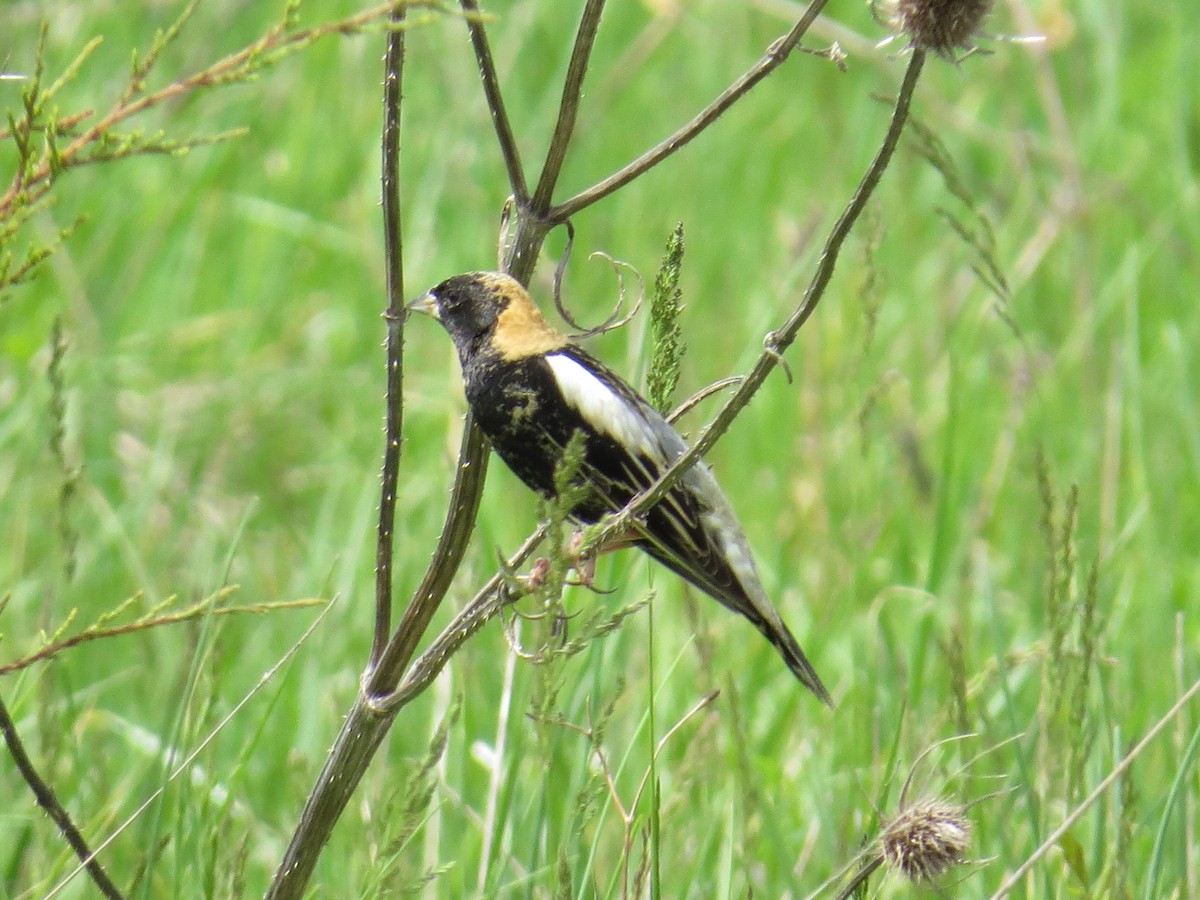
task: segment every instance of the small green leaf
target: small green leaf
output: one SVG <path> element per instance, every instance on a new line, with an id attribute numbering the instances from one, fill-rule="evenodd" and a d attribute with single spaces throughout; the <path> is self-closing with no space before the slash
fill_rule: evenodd
<path id="1" fill-rule="evenodd" d="M 1060 848 L 1069 867 L 1084 888 L 1089 889 L 1090 879 L 1088 874 L 1082 845 L 1074 835 L 1068 831 L 1058 841 Z"/>

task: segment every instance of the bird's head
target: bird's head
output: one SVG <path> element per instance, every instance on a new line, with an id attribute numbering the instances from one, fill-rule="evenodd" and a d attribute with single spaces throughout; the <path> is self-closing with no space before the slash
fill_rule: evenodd
<path id="1" fill-rule="evenodd" d="M 492 272 L 474 272 L 449 278 L 408 304 L 409 310 L 426 314 L 439 320 L 452 338 L 464 366 L 477 353 L 490 351 L 508 361 L 546 353 L 565 345 L 569 340 L 548 324 L 523 286 L 509 275 Z"/>

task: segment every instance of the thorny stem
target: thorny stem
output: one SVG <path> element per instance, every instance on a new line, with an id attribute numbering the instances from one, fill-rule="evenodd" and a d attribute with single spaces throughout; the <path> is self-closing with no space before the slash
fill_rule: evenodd
<path id="1" fill-rule="evenodd" d="M 80 860 L 101 893 L 111 900 L 120 900 L 123 896 L 94 855 L 83 836 L 49 784 L 42 779 L 26 752 L 15 725 L 4 702 L 0 698 L 0 730 L 18 771 L 33 793 L 36 800 L 55 824 Z"/>
<path id="2" fill-rule="evenodd" d="M 505 604 L 500 591 L 501 582 L 494 579 L 486 584 L 409 670 L 400 688 L 393 692 L 400 668 L 407 665 L 434 609 L 442 597 L 457 566 L 473 523 L 482 487 L 483 468 L 487 460 L 487 443 L 468 414 L 459 461 L 459 478 L 439 549 L 406 617 L 413 613 L 413 623 L 402 622 L 367 687 L 371 708 L 384 715 L 394 715 L 399 708 L 427 685 L 461 644 Z M 680 132 L 687 140 L 716 120 L 720 114 L 777 66 L 798 42 L 826 0 L 815 1 L 788 34 L 778 41 L 759 64 L 726 91 L 696 120 Z M 521 170 L 510 123 L 503 103 L 485 30 L 473 0 L 462 0 L 476 53 L 482 81 L 499 142 L 506 157 L 511 153 L 515 166 L 509 165 L 510 175 Z M 508 270 L 520 281 L 527 283 L 541 243 L 551 223 L 530 210 L 530 205 L 517 200 L 517 232 L 508 261 Z M 581 87 L 589 40 L 578 34 L 568 77 L 578 70 L 576 89 Z M 564 154 L 571 135 L 567 129 L 556 129 L 553 146 L 548 154 L 548 162 Z M 589 3 L 581 20 L 580 32 L 594 28 L 603 4 Z M 439 564 L 441 551 L 449 539 L 456 546 L 457 558 L 445 565 Z M 831 255 L 827 246 L 828 270 L 819 289 L 823 290 L 845 233 L 840 233 Z M 838 224 L 846 233 L 861 210 L 861 204 L 850 217 L 845 214 Z M 754 391 L 745 391 L 745 381 L 735 398 L 746 392 L 737 409 L 744 406 Z M 514 197 L 520 198 L 525 187 L 523 182 L 510 184 Z M 429 602 L 429 616 L 416 614 L 419 602 Z M 460 482 L 473 474 L 479 479 L 474 489 Z M 885 160 L 876 173 L 871 190 L 886 166 Z M 568 87 L 564 91 L 564 105 L 575 91 Z M 660 497 L 661 492 L 638 509 L 646 509 Z M 683 471 L 684 465 L 678 464 L 666 475 L 673 477 L 671 472 Z M 663 153 L 645 168 L 665 159 L 669 153 Z M 755 390 L 765 378 L 768 367 L 754 385 Z M 626 522 L 631 514 L 628 508 L 619 520 Z M 573 121 L 573 115 L 560 110 L 560 123 L 565 115 Z M 469 506 L 470 516 L 456 514 L 456 507 L 464 514 Z M 863 205 L 870 192 L 869 188 L 861 198 Z M 667 482 L 661 489 L 664 494 L 672 482 Z M 539 183 L 539 194 L 545 182 L 544 176 Z M 773 364 L 778 361 L 777 354 L 769 360 Z M 545 190 L 552 194 L 553 182 Z M 689 454 L 692 462 L 700 456 Z M 434 581 L 444 577 L 444 584 Z M 462 538 L 460 542 L 447 534 Z M 606 529 L 606 536 L 614 532 Z"/>
<path id="3" fill-rule="evenodd" d="M 401 110 L 405 37 L 403 27 L 394 27 L 388 34 L 384 78 L 384 121 L 381 140 L 381 182 L 385 244 L 387 305 L 385 449 L 382 473 L 376 557 L 375 620 L 371 653 L 359 693 L 326 759 L 268 891 L 268 898 L 300 898 L 321 852 L 379 746 L 388 733 L 393 717 L 379 717 L 369 707 L 371 691 L 390 691 L 440 602 L 464 553 L 481 494 L 483 471 L 459 474 L 443 532 L 426 576 L 395 631 L 391 632 L 393 535 L 400 455 L 403 399 L 403 329 L 405 318 L 403 287 L 402 225 L 399 192 L 399 158 L 401 143 Z M 392 23 L 402 26 L 406 12 L 400 7 L 393 9 Z M 467 443 L 477 430 L 468 428 L 464 438 L 464 457 L 472 452 Z M 468 502 L 459 502 L 460 488 L 467 490 Z M 440 587 L 428 590 L 431 580 Z"/>
<path id="4" fill-rule="evenodd" d="M 469 413 L 465 422 L 456 476 L 446 518 L 433 558 L 395 630 L 388 634 L 391 615 L 391 541 L 399 464 L 400 342 L 402 338 L 402 282 L 399 203 L 390 211 L 389 184 L 395 186 L 396 172 L 388 170 L 400 149 L 399 106 L 402 94 L 403 52 L 391 34 L 385 64 L 384 174 L 385 234 L 388 259 L 388 416 L 376 572 L 376 619 L 371 659 L 357 697 L 326 759 L 266 896 L 275 900 L 301 897 L 322 850 L 403 703 L 385 707 L 381 700 L 396 698 L 396 687 L 461 563 L 478 513 L 488 462 L 488 441 Z M 515 196 L 528 196 L 515 142 L 505 111 L 486 35 L 474 0 L 462 0 L 486 95 Z M 434 675 L 443 665 L 449 654 L 436 665 Z M 395 225 L 395 233 L 387 231 L 389 220 Z"/>
<path id="5" fill-rule="evenodd" d="M 399 188 L 400 120 L 405 40 L 404 29 L 396 29 L 389 33 L 385 61 L 381 180 L 386 270 L 386 383 L 385 450 L 382 468 L 375 574 L 375 623 L 369 666 L 373 669 L 381 658 L 391 630 L 393 537 L 403 418 L 403 343 L 405 315 L 404 308 L 402 223 Z M 398 25 L 405 20 L 405 8 L 399 7 L 392 13 L 392 22 Z"/>
<path id="6" fill-rule="evenodd" d="M 502 572 L 494 576 L 411 666 L 397 689 L 398 682 L 459 566 L 477 514 L 487 463 L 488 443 L 469 413 L 466 419 L 453 496 L 435 556 L 404 615 L 365 680 L 313 790 L 267 896 L 277 900 L 302 896 L 320 851 L 400 709 L 431 683 L 457 649 L 512 598 Z M 509 178 L 517 218 L 515 235 L 503 267 L 520 282 L 528 284 L 546 234 L 570 215 L 627 184 L 695 137 L 787 57 L 827 0 L 816 0 L 790 33 L 774 45 L 761 62 L 675 135 L 612 177 L 552 211 L 530 198 L 513 132 L 506 111 L 486 33 L 476 0 L 460 0 L 468 25 L 486 97 Z M 603 2 L 588 0 L 577 34 L 557 125 L 537 190 L 537 200 L 548 205 L 572 134 L 581 87 Z M 510 561 L 511 566 L 521 565 L 544 535 L 539 529 Z"/>
<path id="7" fill-rule="evenodd" d="M 465 426 L 452 502 L 437 554 L 368 684 L 372 708 L 393 708 L 397 696 L 391 694 L 404 667 L 409 664 L 416 647 L 460 563 L 477 512 L 488 461 L 488 442 L 469 414 Z M 541 242 L 549 229 L 539 216 L 530 213 L 528 189 L 509 117 L 505 107 L 486 31 L 475 0 L 461 0 L 476 57 L 484 90 L 516 203 L 518 238 L 506 267 L 518 280 L 528 284 Z M 538 186 L 538 195 L 548 198 L 553 192 L 572 134 L 582 85 L 603 6 L 603 0 L 589 0 L 577 33 L 558 120 Z M 458 631 L 460 643 L 495 613 L 493 609 L 465 633 Z M 426 654 L 414 667 L 437 658 Z M 490 594 L 486 586 L 477 597 L 486 597 Z M 435 668 L 440 671 L 444 658 Z"/>
<path id="8" fill-rule="evenodd" d="M 363 689 L 367 695 L 366 708 L 378 709 L 380 698 L 389 696 L 395 689 L 459 567 L 475 523 L 487 470 L 489 443 L 468 412 L 465 422 L 450 505 L 435 553 L 398 626 L 373 661 L 374 667 L 365 674 Z M 525 200 L 528 194 L 519 153 L 504 104 L 484 24 L 476 0 L 461 0 L 484 90 L 510 180 L 510 187 L 518 202 L 519 229 L 523 225 Z M 393 60 L 389 43 L 385 88 L 396 87 L 394 96 L 385 91 L 385 104 L 396 103 L 396 148 L 398 153 L 400 139 L 398 117 L 402 70 L 392 64 L 402 64 L 402 53 Z M 399 233 L 395 234 L 398 243 L 388 242 L 389 265 L 399 266 Z M 537 253 L 532 253 L 527 269 L 512 274 L 527 284 Z M 377 618 L 375 640 L 377 647 L 382 643 L 381 632 L 386 631 Z M 399 446 L 400 434 L 388 432 L 388 452 L 394 439 Z M 382 509 L 389 486 L 385 468 Z M 393 116 L 390 105 L 384 116 L 389 124 Z M 391 502 L 394 508 L 395 483 L 393 479 Z M 389 296 L 389 303 L 403 300 Z M 381 517 L 380 545 L 383 537 Z M 389 355 L 389 379 L 392 373 Z"/>
<path id="9" fill-rule="evenodd" d="M 650 488 L 605 525 L 602 533 L 589 542 L 594 547 L 619 531 L 634 517 L 657 502 L 686 468 L 693 464 L 727 429 L 729 423 L 748 402 L 773 367 L 779 363 L 778 354 L 793 341 L 798 330 L 813 312 L 831 277 L 842 244 L 887 167 L 900 137 L 924 59 L 923 53 L 915 51 L 896 102 L 891 124 L 879 151 L 848 205 L 830 233 L 816 273 L 801 303 L 782 329 L 774 334 L 772 345 L 765 351 L 754 370 L 740 382 L 739 389 L 689 452 L 683 456 Z M 399 690 L 390 696 L 375 696 L 372 706 L 381 713 L 391 714 L 427 686 L 458 647 L 504 605 L 501 589 L 503 583 L 498 575 L 485 585 L 411 668 Z M 515 559 L 523 559 L 540 537 L 540 533 L 530 538 Z"/>
<path id="10" fill-rule="evenodd" d="M 360 690 L 316 782 L 267 896 L 274 898 L 300 897 L 319 855 L 375 753 L 390 728 L 399 707 L 383 709 L 378 699 L 391 697 L 459 567 L 476 519 L 488 462 L 488 442 L 469 414 L 466 419 L 451 501 L 435 553 L 400 622 L 391 630 L 391 543 L 400 449 L 400 348 L 403 311 L 399 202 L 395 167 L 400 145 L 399 108 L 402 94 L 403 48 L 395 31 L 389 37 L 385 66 L 385 107 L 383 175 L 386 249 L 388 257 L 388 416 L 376 570 L 376 620 L 371 659 Z M 525 196 L 524 182 L 477 5 L 473 0 L 462 0 L 499 140 L 517 196 Z"/>

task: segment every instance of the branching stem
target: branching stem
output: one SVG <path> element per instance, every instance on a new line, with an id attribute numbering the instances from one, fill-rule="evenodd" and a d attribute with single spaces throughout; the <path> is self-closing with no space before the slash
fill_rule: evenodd
<path id="1" fill-rule="evenodd" d="M 376 623 L 371 667 L 321 772 L 268 894 L 268 898 L 300 898 L 320 852 L 400 709 L 426 689 L 461 645 L 513 598 L 503 570 L 492 577 L 415 662 L 412 657 L 457 571 L 475 523 L 486 473 L 489 444 L 469 414 L 466 420 L 452 498 L 437 550 L 401 621 L 389 637 L 391 526 L 397 482 L 387 474 L 399 461 L 399 396 L 399 328 L 402 323 L 398 198 L 388 198 L 396 177 L 388 162 L 399 149 L 399 103 L 403 53 L 390 41 L 385 79 L 384 198 L 389 275 L 388 340 L 389 411 L 377 562 Z M 502 265 L 511 275 L 527 285 L 548 230 L 648 171 L 713 123 L 721 114 L 782 63 L 798 43 L 827 0 L 813 0 L 803 17 L 761 60 L 680 131 L 609 178 L 558 207 L 549 207 L 573 132 L 583 84 L 604 1 L 587 0 L 565 79 L 557 121 L 534 197 L 530 196 L 513 130 L 507 114 L 485 28 L 476 0 L 461 0 L 513 199 L 515 233 Z M 657 484 L 604 527 L 607 536 L 658 500 L 676 478 L 716 441 L 760 386 L 815 307 L 830 278 L 841 245 L 887 165 L 899 136 L 923 58 L 915 53 L 884 146 L 830 236 L 812 283 L 795 313 L 773 337 L 764 355 L 699 441 Z M 509 561 L 510 568 L 521 564 L 545 536 L 539 528 Z"/>
<path id="2" fill-rule="evenodd" d="M 799 304 L 782 328 L 768 334 L 765 348 L 754 367 L 695 443 L 653 485 L 627 505 L 623 511 L 598 527 L 588 541 L 588 546 L 600 546 L 611 536 L 625 530 L 632 520 L 644 513 L 664 496 L 687 469 L 696 463 L 719 439 L 749 402 L 770 373 L 780 362 L 780 355 L 794 340 L 799 330 L 815 310 L 833 274 L 842 245 L 880 180 L 890 162 L 906 121 L 911 101 L 925 58 L 924 52 L 918 50 L 913 53 L 895 104 L 889 128 L 875 157 L 848 204 L 829 234 L 813 277 Z"/>
<path id="3" fill-rule="evenodd" d="M 683 147 L 714 123 L 718 118 L 784 62 L 799 43 L 826 4 L 828 0 L 812 0 L 805 12 L 788 33 L 773 43 L 758 62 L 680 129 L 614 174 L 549 210 L 548 219 L 555 224 L 559 224 L 644 174 Z"/>

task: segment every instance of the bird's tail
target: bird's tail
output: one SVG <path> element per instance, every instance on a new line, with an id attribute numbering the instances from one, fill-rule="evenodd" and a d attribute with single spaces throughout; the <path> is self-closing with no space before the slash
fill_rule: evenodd
<path id="1" fill-rule="evenodd" d="M 829 693 L 790 630 L 772 606 L 770 610 L 772 615 L 768 617 L 761 615 L 756 604 L 750 602 L 737 608 L 745 617 L 749 619 L 778 651 L 791 671 L 802 684 L 810 690 L 826 705 L 832 707 L 833 703 Z"/>
<path id="2" fill-rule="evenodd" d="M 670 494 L 648 513 L 642 546 L 652 556 L 731 610 L 748 618 L 778 651 L 796 678 L 823 702 L 832 707 L 830 695 L 767 594 L 757 570 L 749 543 L 730 505 L 707 466 L 700 462 L 683 476 L 680 489 Z"/>
<path id="3" fill-rule="evenodd" d="M 833 703 L 829 693 L 801 648 L 798 642 L 769 599 L 755 571 L 736 571 L 731 567 L 726 570 L 726 577 L 719 580 L 704 572 L 681 565 L 678 560 L 661 548 L 649 543 L 643 543 L 643 549 L 660 562 L 731 610 L 747 618 L 777 650 L 790 670 L 800 682 L 828 706 L 832 707 Z"/>

